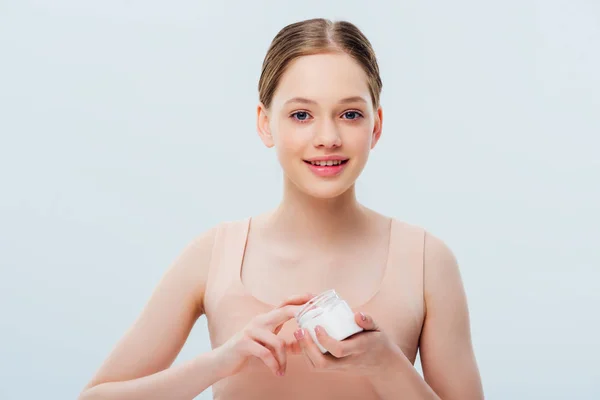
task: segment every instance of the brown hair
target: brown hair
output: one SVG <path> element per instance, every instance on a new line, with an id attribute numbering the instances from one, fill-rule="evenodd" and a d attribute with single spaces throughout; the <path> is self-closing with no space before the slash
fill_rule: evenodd
<path id="1" fill-rule="evenodd" d="M 368 82 L 374 108 L 378 108 L 382 86 L 377 60 L 371 44 L 358 27 L 348 21 L 339 21 L 333 22 L 327 19 L 317 18 L 293 23 L 284 27 L 274 38 L 268 50 L 264 60 L 258 86 L 259 98 L 266 108 L 270 107 L 273 96 L 280 80 L 288 65 L 295 59 L 302 56 L 325 53 L 347 53 L 361 65 L 368 77 Z"/>

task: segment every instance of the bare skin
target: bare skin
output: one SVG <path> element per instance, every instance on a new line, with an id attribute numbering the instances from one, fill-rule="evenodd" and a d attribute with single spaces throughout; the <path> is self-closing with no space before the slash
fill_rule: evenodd
<path id="1" fill-rule="evenodd" d="M 289 354 L 301 354 L 313 369 L 357 371 L 370 379 L 382 399 L 395 399 L 400 392 L 405 399 L 483 399 L 483 391 L 472 347 L 467 303 L 457 264 L 448 248 L 436 238 L 428 237 L 425 252 L 425 311 L 422 332 L 418 338 L 425 380 L 421 378 L 406 355 L 378 326 L 371 316 L 356 314 L 356 320 L 366 331 L 346 341 L 336 342 L 323 331 L 318 333 L 321 342 L 331 354 L 321 355 L 306 332 L 296 332 L 296 341 L 285 343 L 277 331 L 311 295 L 335 283 L 350 303 L 360 304 L 375 291 L 380 280 L 387 247 L 389 219 L 359 204 L 356 199 L 355 184 L 382 132 L 383 111 L 373 108 L 365 72 L 346 54 L 320 54 L 300 58 L 292 62 L 282 78 L 269 108 L 260 103 L 257 108 L 257 127 L 260 138 L 267 147 L 274 147 L 284 172 L 283 200 L 278 208 L 253 219 L 242 271 L 243 284 L 258 299 L 273 306 L 271 311 L 257 316 L 243 329 L 223 345 L 184 364 L 171 366 L 185 342 L 196 320 L 203 312 L 203 301 L 215 230 L 209 230 L 194 240 L 167 271 L 141 314 L 82 392 L 79 399 L 191 399 L 218 381 L 237 372 L 251 358 L 259 358 L 276 375 L 286 374 L 286 359 Z M 316 176 L 305 162 L 308 158 L 339 154 L 348 160 L 343 172 L 335 177 Z M 299 97 L 310 100 L 291 100 Z"/>

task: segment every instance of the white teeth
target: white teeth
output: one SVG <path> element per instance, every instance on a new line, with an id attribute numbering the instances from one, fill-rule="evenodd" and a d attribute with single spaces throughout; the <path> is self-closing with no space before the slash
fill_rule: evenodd
<path id="1" fill-rule="evenodd" d="M 339 165 L 343 162 L 340 160 L 331 160 L 327 161 L 311 161 L 311 164 L 317 166 L 332 166 Z"/>

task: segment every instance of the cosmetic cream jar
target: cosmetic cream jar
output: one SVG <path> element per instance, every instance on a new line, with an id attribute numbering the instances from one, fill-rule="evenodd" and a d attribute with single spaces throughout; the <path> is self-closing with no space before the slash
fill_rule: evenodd
<path id="1" fill-rule="evenodd" d="M 317 325 L 323 327 L 329 336 L 339 341 L 347 338 L 363 330 L 355 321 L 354 317 L 354 313 L 346 302 L 338 296 L 335 290 L 331 289 L 316 296 L 306 303 L 298 312 L 295 317 L 296 321 L 300 328 L 308 330 L 313 340 L 317 345 L 322 353 L 328 352 L 318 341 L 314 329 Z"/>

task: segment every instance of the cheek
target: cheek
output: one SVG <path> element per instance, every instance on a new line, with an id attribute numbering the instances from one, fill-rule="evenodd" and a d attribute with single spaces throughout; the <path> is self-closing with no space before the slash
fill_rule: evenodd
<path id="1" fill-rule="evenodd" d="M 308 136 L 308 132 L 304 131 L 300 129 L 288 126 L 279 126 L 274 136 L 274 140 L 277 152 L 289 154 L 292 153 L 302 153 L 306 146 Z"/>
<path id="2" fill-rule="evenodd" d="M 370 130 L 365 130 L 358 132 L 352 132 L 344 143 L 347 147 L 351 147 L 353 152 L 362 154 L 367 153 L 370 151 L 372 143 L 372 135 Z"/>
<path id="3" fill-rule="evenodd" d="M 293 137 L 293 135 L 280 135 L 278 143 L 279 151 L 287 153 L 291 153 L 299 151 L 300 144 L 297 138 Z"/>

